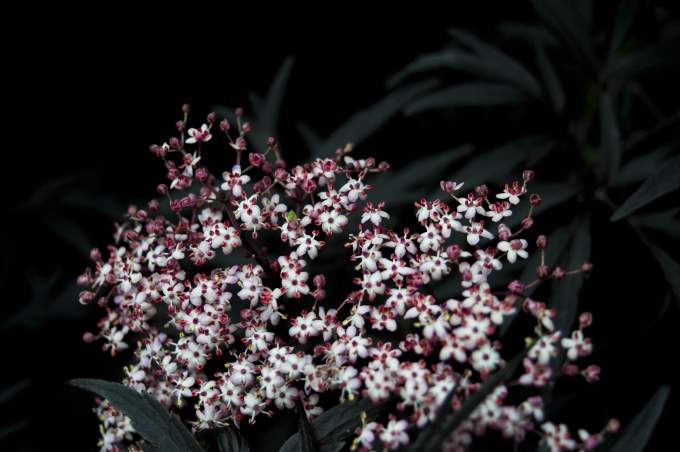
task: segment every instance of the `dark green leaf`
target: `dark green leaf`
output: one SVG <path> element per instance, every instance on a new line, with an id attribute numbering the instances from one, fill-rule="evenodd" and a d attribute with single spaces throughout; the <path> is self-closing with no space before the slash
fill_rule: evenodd
<path id="1" fill-rule="evenodd" d="M 312 427 L 307 417 L 302 401 L 299 398 L 297 402 L 298 422 L 298 434 L 301 439 L 300 444 L 300 452 L 316 452 L 317 450 L 316 440 L 314 436 Z"/>
<path id="2" fill-rule="evenodd" d="M 669 285 L 679 307 L 680 305 L 680 264 L 669 254 L 661 247 L 656 244 L 640 231 L 638 231 L 638 235 L 642 241 L 647 247 L 650 252 L 655 258 L 660 266 L 661 270 Z"/>
<path id="3" fill-rule="evenodd" d="M 357 401 L 344 402 L 324 412 L 311 423 L 320 452 L 328 452 L 337 451 L 339 444 L 343 444 L 362 424 L 362 413 L 366 413 L 366 421 L 372 421 L 380 415 L 393 409 L 392 401 L 375 404 L 369 399 L 362 399 Z M 278 452 L 296 452 L 300 450 L 300 437 L 298 433 L 288 439 Z"/>
<path id="4" fill-rule="evenodd" d="M 175 414 L 169 412 L 153 397 L 147 394 L 141 393 L 119 383 L 93 379 L 76 379 L 68 382 L 74 386 L 89 391 L 107 399 L 109 403 L 131 420 L 133 427 L 153 448 L 166 452 L 178 451 L 176 452 L 190 451 L 201 452 L 201 448 L 190 433 Z"/>
<path id="5" fill-rule="evenodd" d="M 392 92 L 371 106 L 353 115 L 341 126 L 319 144 L 316 148 L 312 149 L 312 157 L 323 157 L 332 156 L 336 149 L 350 143 L 359 144 L 375 133 L 392 118 L 399 114 L 404 107 L 413 99 L 438 85 L 437 81 L 430 79 L 400 88 Z"/>
<path id="6" fill-rule="evenodd" d="M 645 153 L 635 158 L 629 160 L 620 170 L 610 185 L 619 187 L 637 183 L 647 178 L 651 175 L 659 168 L 665 166 L 665 162 L 670 154 L 678 151 L 677 146 L 671 144 L 663 146 L 650 152 Z"/>
<path id="7" fill-rule="evenodd" d="M 649 177 L 636 192 L 635 192 L 621 205 L 611 217 L 611 221 L 616 221 L 629 215 L 644 206 L 664 195 L 680 188 L 680 156 L 676 156 L 668 162 L 654 174 Z"/>
<path id="8" fill-rule="evenodd" d="M 536 46 L 537 60 L 537 65 L 541 75 L 545 89 L 550 99 L 553 110 L 561 114 L 564 110 L 565 106 L 565 97 L 561 82 L 558 75 L 545 50 L 542 46 Z"/>
<path id="9" fill-rule="evenodd" d="M 637 11 L 639 6 L 639 0 L 621 0 L 618 6 L 614 22 L 614 28 L 613 30 L 609 48 L 609 55 L 612 56 L 622 45 L 637 15 Z"/>
<path id="10" fill-rule="evenodd" d="M 587 25 L 583 17 L 575 8 L 573 2 L 566 2 L 562 0 L 532 0 L 535 9 L 541 18 L 549 27 L 555 31 L 557 35 L 565 44 L 570 51 L 575 57 L 587 70 L 592 75 L 597 74 L 599 64 L 590 37 L 590 32 Z"/>
<path id="11" fill-rule="evenodd" d="M 646 47 L 634 53 L 622 56 L 613 60 L 604 73 L 603 78 L 614 78 L 621 81 L 634 80 L 672 68 L 680 66 L 680 59 L 674 58 L 669 58 L 677 49 L 680 39 L 679 37 L 674 36 L 666 40 L 661 41 L 657 44 Z"/>
<path id="12" fill-rule="evenodd" d="M 216 431 L 217 443 L 220 452 L 250 452 L 250 448 L 247 441 L 236 428 L 227 427 Z"/>
<path id="13" fill-rule="evenodd" d="M 430 110 L 446 108 L 463 107 L 485 107 L 518 104 L 530 100 L 526 95 L 514 87 L 502 83 L 480 82 L 469 82 L 447 88 L 422 96 L 417 100 L 408 105 L 405 111 L 405 115 L 412 115 Z"/>
<path id="14" fill-rule="evenodd" d="M 488 396 L 496 387 L 514 374 L 525 356 L 527 350 L 523 350 L 509 361 L 504 367 L 493 374 L 481 385 L 479 389 L 468 397 L 459 409 L 450 414 L 451 410 L 451 403 L 458 388 L 454 388 L 446 397 L 438 409 L 434 420 L 423 429 L 408 449 L 409 452 L 433 452 L 441 450 L 443 441 L 460 426 Z"/>
<path id="15" fill-rule="evenodd" d="M 659 388 L 654 395 L 640 413 L 624 428 L 610 447 L 605 449 L 609 452 L 643 452 L 646 446 L 662 413 L 670 392 L 670 387 L 666 385 Z"/>
<path id="16" fill-rule="evenodd" d="M 553 282 L 552 293 L 549 303 L 549 308 L 556 308 L 557 316 L 554 321 L 556 329 L 566 334 L 570 331 L 578 313 L 579 295 L 585 279 L 580 273 L 566 277 L 562 280 Z M 566 261 L 559 264 L 568 271 L 580 268 L 581 264 L 589 260 L 591 252 L 591 243 L 590 220 L 589 215 L 585 215 L 575 220 L 575 228 L 569 247 L 569 253 Z"/>
<path id="17" fill-rule="evenodd" d="M 504 80 L 509 82 L 520 88 L 528 94 L 534 97 L 540 97 L 541 91 L 540 85 L 534 76 L 520 63 L 495 47 L 486 43 L 475 36 L 460 29 L 450 29 L 449 34 L 464 45 L 473 50 L 490 70 L 497 75 L 500 80 Z"/>
<path id="18" fill-rule="evenodd" d="M 411 76 L 424 72 L 435 71 L 439 69 L 451 69 L 484 76 L 493 76 L 494 72 L 487 67 L 479 58 L 466 51 L 458 49 L 448 49 L 446 50 L 424 54 L 419 56 L 412 62 L 407 65 L 388 79 L 386 83 L 388 88 L 393 88 Z"/>
<path id="19" fill-rule="evenodd" d="M 616 175 L 620 166 L 621 156 L 621 134 L 619 128 L 618 122 L 612 102 L 612 98 L 608 92 L 603 92 L 600 98 L 600 137 L 601 159 L 601 173 L 607 182 L 612 181 Z"/>

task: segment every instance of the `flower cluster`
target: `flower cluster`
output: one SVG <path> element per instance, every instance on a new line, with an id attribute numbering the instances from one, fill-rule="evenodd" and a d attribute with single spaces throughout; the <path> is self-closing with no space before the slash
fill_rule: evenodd
<path id="1" fill-rule="evenodd" d="M 529 339 L 523 372 L 517 380 L 501 384 L 456 431 L 452 432 L 446 445 L 449 450 L 465 450 L 475 437 L 494 429 L 513 442 L 522 441 L 529 432 L 539 435 L 554 450 L 591 449 L 601 441 L 602 433 L 579 432 L 574 438 L 566 426 L 545 421 L 540 393 L 507 402 L 513 387 L 542 388 L 559 373 L 597 381 L 599 367 L 578 364 L 593 348 L 584 331 L 592 321 L 589 313 L 581 314 L 577 330 L 564 332 L 554 329 L 555 310 L 523 294 L 528 286 L 590 269 L 588 264 L 570 271 L 540 267 L 536 282 L 513 281 L 501 292 L 491 289 L 491 274 L 528 256 L 529 242 L 520 235 L 532 226 L 532 211 L 541 198 L 526 191 L 533 174 L 530 170 L 495 195 L 482 185 L 461 196 L 462 183 L 441 182 L 445 198 L 415 201 L 418 231 L 392 229 L 383 202 L 367 201 L 370 175 L 389 169 L 387 163 L 351 158 L 352 145 L 337 150 L 336 156 L 289 168 L 274 138 L 268 139 L 264 153 L 251 148 L 248 136 L 251 126 L 237 109 L 235 126 L 210 114 L 205 125 L 187 130 L 188 106 L 177 126 L 179 136 L 150 148 L 166 165 L 168 181 L 157 188 L 168 204 L 153 199 L 145 209 L 130 207 L 105 257 L 97 249 L 91 252 L 95 265 L 80 276 L 79 283 L 89 288 L 80 294 L 81 304 L 95 302 L 106 311 L 98 324 L 99 332 L 84 334 L 85 341 L 102 340 L 102 349 L 114 356 L 137 343 L 134 362 L 126 368 L 125 385 L 150 393 L 168 408 L 193 407 L 187 420 L 196 431 L 250 422 L 279 410 L 292 410 L 300 399 L 310 420 L 323 412 L 320 394 L 335 394 L 339 402 L 365 396 L 377 404 L 397 396 L 398 416 L 362 423 L 353 446 L 362 450 L 396 449 L 409 443 L 418 430 L 430 423 L 447 395 L 455 390 L 452 407 L 460 406 L 504 361 L 497 331 L 506 319 L 521 312 L 536 320 L 535 337 Z M 313 262 L 336 235 L 343 235 L 357 273 L 354 290 L 344 295 L 327 296 L 325 274 L 313 274 Z M 123 450 L 135 440 L 130 423 L 103 400 L 97 409 L 102 422 L 101 450 Z M 207 142 L 224 135 L 227 151 L 235 154 L 235 165 L 217 177 L 201 164 L 207 149 Z M 455 277 L 461 294 L 456 299 L 436 296 L 437 283 Z M 502 223 L 528 199 L 528 214 L 514 231 Z M 277 252 L 259 243 L 264 235 L 278 243 Z M 543 254 L 546 240 L 540 236 L 537 249 Z"/>

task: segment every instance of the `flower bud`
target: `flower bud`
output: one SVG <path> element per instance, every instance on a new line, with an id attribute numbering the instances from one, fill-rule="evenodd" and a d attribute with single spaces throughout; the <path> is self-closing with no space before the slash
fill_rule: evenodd
<path id="1" fill-rule="evenodd" d="M 530 205 L 535 207 L 539 205 L 541 202 L 541 197 L 537 194 L 531 194 L 529 198 L 530 202 Z"/>
<path id="2" fill-rule="evenodd" d="M 252 124 L 249 122 L 245 122 L 242 126 L 242 131 L 245 133 L 247 133 L 251 131 L 252 129 Z"/>
<path id="3" fill-rule="evenodd" d="M 498 227 L 498 231 L 499 237 L 500 240 L 505 241 L 509 240 L 512 234 L 510 229 L 504 224 L 500 224 Z"/>
<path id="4" fill-rule="evenodd" d="M 366 159 L 366 167 L 369 168 L 374 168 L 376 163 L 375 160 L 375 158 L 371 157 L 370 157 Z"/>
<path id="5" fill-rule="evenodd" d="M 227 119 L 223 119 L 220 123 L 219 125 L 220 129 L 221 130 L 226 133 L 227 132 L 228 132 L 230 128 L 230 124 L 228 120 Z"/>
<path id="6" fill-rule="evenodd" d="M 93 333 L 89 332 L 85 332 L 82 337 L 83 341 L 86 343 L 91 343 L 95 341 L 96 340 L 96 336 Z"/>
<path id="7" fill-rule="evenodd" d="M 533 219 L 530 217 L 525 217 L 521 222 L 522 228 L 526 230 L 526 229 L 530 229 L 533 225 Z"/>
<path id="8" fill-rule="evenodd" d="M 544 265 L 539 265 L 536 270 L 536 274 L 539 279 L 544 280 L 548 279 L 550 276 L 550 269 L 548 266 Z"/>
<path id="9" fill-rule="evenodd" d="M 90 285 L 91 280 L 90 276 L 86 273 L 82 273 L 84 274 L 79 275 L 77 279 L 77 284 L 85 287 Z"/>
<path id="10" fill-rule="evenodd" d="M 584 312 L 580 314 L 579 319 L 579 326 L 581 329 L 590 326 L 592 322 L 592 313 L 588 312 Z"/>
<path id="11" fill-rule="evenodd" d="M 200 167 L 196 170 L 195 175 L 196 177 L 199 181 L 204 182 L 208 179 L 209 175 L 209 174 L 208 170 L 204 167 Z"/>
<path id="12" fill-rule="evenodd" d="M 488 196 L 489 190 L 487 186 L 483 184 L 482 185 L 475 187 L 475 194 L 480 197 L 484 198 Z"/>
<path id="13" fill-rule="evenodd" d="M 214 124 L 216 121 L 216 113 L 214 112 L 210 112 L 207 116 L 207 122 L 210 124 Z"/>
<path id="14" fill-rule="evenodd" d="M 539 235 L 536 241 L 536 245 L 539 250 L 543 250 L 546 249 L 547 245 L 547 237 L 544 235 Z"/>
<path id="15" fill-rule="evenodd" d="M 147 203 L 148 210 L 153 211 L 158 211 L 160 208 L 160 204 L 158 200 L 156 199 L 152 199 Z"/>
<path id="16" fill-rule="evenodd" d="M 166 195 L 168 193 L 168 189 L 167 185 L 163 184 L 159 184 L 156 189 L 158 193 L 162 195 Z"/>
<path id="17" fill-rule="evenodd" d="M 326 281 L 324 275 L 320 274 L 318 275 L 317 275 L 313 278 L 313 282 L 316 288 L 321 288 L 325 287 L 326 283 Z"/>
<path id="18" fill-rule="evenodd" d="M 239 107 L 235 109 L 235 115 L 237 118 L 241 118 L 239 117 L 243 116 L 244 112 L 243 108 Z"/>
<path id="19" fill-rule="evenodd" d="M 387 161 L 383 161 L 379 163 L 378 167 L 379 171 L 383 172 L 387 171 L 390 167 L 389 163 L 385 162 Z"/>
<path id="20" fill-rule="evenodd" d="M 186 103 L 182 105 L 182 110 L 183 114 L 187 115 L 190 112 L 191 108 L 189 104 Z"/>
<path id="21" fill-rule="evenodd" d="M 508 285 L 508 290 L 512 293 L 518 295 L 522 295 L 525 289 L 525 286 L 523 282 L 519 280 L 512 280 Z"/>
<path id="22" fill-rule="evenodd" d="M 609 420 L 606 428 L 608 433 L 615 433 L 619 430 L 621 425 L 619 420 L 615 418 L 613 418 Z"/>
<path id="23" fill-rule="evenodd" d="M 462 251 L 460 246 L 456 244 L 454 244 L 449 246 L 446 250 L 447 256 L 451 261 L 456 262 L 459 258 Z"/>
<path id="24" fill-rule="evenodd" d="M 274 148 L 272 147 L 276 146 L 277 142 L 275 137 L 268 137 L 267 140 L 267 146 L 270 148 Z"/>
<path id="25" fill-rule="evenodd" d="M 101 260 L 101 253 L 99 249 L 97 248 L 93 248 L 90 252 L 90 257 L 93 261 L 97 262 Z"/>
<path id="26" fill-rule="evenodd" d="M 259 153 L 251 152 L 248 157 L 250 164 L 256 167 L 260 167 L 265 160 L 263 154 Z"/>
<path id="27" fill-rule="evenodd" d="M 186 130 L 186 122 L 182 120 L 178 120 L 175 125 L 176 127 L 179 132 L 182 132 Z"/>
<path id="28" fill-rule="evenodd" d="M 593 267 L 593 265 L 591 262 L 587 261 L 583 263 L 580 268 L 581 272 L 587 273 L 591 271 Z"/>
<path id="29" fill-rule="evenodd" d="M 560 280 L 564 278 L 565 276 L 565 271 L 559 266 L 555 268 L 552 273 L 553 278 Z"/>
<path id="30" fill-rule="evenodd" d="M 171 137 L 168 143 L 171 148 L 176 150 L 180 149 L 181 145 L 181 144 L 180 140 L 176 137 Z"/>
<path id="31" fill-rule="evenodd" d="M 271 174 L 273 170 L 272 164 L 268 162 L 264 162 L 261 169 L 262 169 L 263 172 L 267 174 Z"/>
<path id="32" fill-rule="evenodd" d="M 285 160 L 281 159 L 277 159 L 275 162 L 276 169 L 277 168 L 284 168 L 286 167 L 286 163 Z"/>
<path id="33" fill-rule="evenodd" d="M 525 170 L 522 175 L 523 179 L 523 180 L 525 183 L 530 181 L 533 180 L 534 176 L 534 171 L 530 170 Z"/>
<path id="34" fill-rule="evenodd" d="M 594 383 L 598 381 L 599 381 L 599 377 L 601 370 L 599 366 L 594 364 L 589 366 L 582 372 L 585 378 L 588 383 Z"/>
<path id="35" fill-rule="evenodd" d="M 94 293 L 90 291 L 81 291 L 79 295 L 79 300 L 80 304 L 85 305 L 86 305 L 93 301 L 95 297 Z"/>
<path id="36" fill-rule="evenodd" d="M 574 376 L 578 374 L 579 370 L 578 366 L 572 363 L 567 362 L 563 365 L 562 370 L 565 375 L 570 376 Z"/>

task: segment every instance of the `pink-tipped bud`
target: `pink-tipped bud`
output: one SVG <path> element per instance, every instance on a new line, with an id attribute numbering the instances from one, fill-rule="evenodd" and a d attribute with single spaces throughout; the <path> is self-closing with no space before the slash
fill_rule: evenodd
<path id="1" fill-rule="evenodd" d="M 243 108 L 240 107 L 235 109 L 235 116 L 240 118 L 241 117 L 243 116 L 244 112 Z"/>
<path id="2" fill-rule="evenodd" d="M 191 106 L 188 104 L 186 103 L 182 105 L 182 111 L 185 115 L 189 113 L 191 109 Z"/>
<path id="3" fill-rule="evenodd" d="M 271 174 L 273 170 L 273 167 L 270 162 L 265 161 L 262 166 L 262 171 L 267 174 Z"/>
<path id="4" fill-rule="evenodd" d="M 370 157 L 366 159 L 365 162 L 367 168 L 374 168 L 376 163 L 375 158 L 371 157 Z"/>
<path id="5" fill-rule="evenodd" d="M 537 267 L 536 272 L 537 277 L 542 280 L 545 280 L 549 278 L 551 273 L 550 272 L 550 268 L 545 265 L 541 265 Z"/>
<path id="6" fill-rule="evenodd" d="M 91 279 L 87 272 L 82 274 L 77 277 L 77 284 L 81 286 L 86 287 L 90 285 L 91 281 Z"/>
<path id="7" fill-rule="evenodd" d="M 251 153 L 248 156 L 250 164 L 256 167 L 259 167 L 264 163 L 265 159 L 262 153 L 253 153 L 255 152 Z"/>
<path id="8" fill-rule="evenodd" d="M 539 205 L 541 202 L 541 197 L 537 194 L 531 194 L 529 198 L 530 202 L 530 205 L 535 207 Z"/>
<path id="9" fill-rule="evenodd" d="M 286 168 L 286 164 L 285 160 L 281 159 L 277 159 L 275 162 L 276 169 L 277 168 Z"/>
<path id="10" fill-rule="evenodd" d="M 83 341 L 86 343 L 91 343 L 95 341 L 96 340 L 96 336 L 93 333 L 89 332 L 85 332 L 82 337 Z"/>
<path id="11" fill-rule="evenodd" d="M 216 122 L 217 116 L 215 112 L 210 112 L 207 116 L 207 121 L 209 124 L 213 124 Z"/>
<path id="12" fill-rule="evenodd" d="M 558 280 L 560 280 L 564 278 L 566 274 L 566 272 L 559 266 L 555 268 L 552 273 L 552 277 Z"/>
<path id="13" fill-rule="evenodd" d="M 488 196 L 489 190 L 487 186 L 485 185 L 481 185 L 476 187 L 475 188 L 475 194 L 480 197 L 484 198 Z"/>
<path id="14" fill-rule="evenodd" d="M 90 303 L 94 300 L 95 296 L 94 292 L 88 291 L 81 291 L 79 295 L 79 300 L 80 304 L 85 305 L 89 304 Z"/>
<path id="15" fill-rule="evenodd" d="M 242 131 L 245 133 L 249 133 L 252 129 L 252 124 L 249 122 L 245 122 L 242 126 Z"/>
<path id="16" fill-rule="evenodd" d="M 512 293 L 517 295 L 521 295 L 524 293 L 525 287 L 524 283 L 522 281 L 518 280 L 512 280 L 508 285 L 508 290 Z"/>
<path id="17" fill-rule="evenodd" d="M 574 376 L 578 374 L 579 370 L 578 366 L 572 363 L 567 362 L 563 365 L 562 370 L 565 375 L 570 376 Z"/>
<path id="18" fill-rule="evenodd" d="M 158 211 L 160 208 L 160 203 L 157 199 L 153 199 L 149 201 L 147 205 L 148 209 L 149 210 L 153 212 Z"/>
<path id="19" fill-rule="evenodd" d="M 179 132 L 182 132 L 186 130 L 186 122 L 182 120 L 178 120 L 175 125 L 176 127 Z"/>
<path id="20" fill-rule="evenodd" d="M 326 281 L 324 275 L 320 274 L 316 275 L 313 279 L 314 286 L 318 288 L 322 288 L 326 286 Z"/>
<path id="21" fill-rule="evenodd" d="M 272 148 L 276 146 L 277 142 L 275 137 L 268 137 L 267 140 L 267 146 L 270 148 Z"/>
<path id="22" fill-rule="evenodd" d="M 534 171 L 530 170 L 525 170 L 522 175 L 523 179 L 523 180 L 525 183 L 530 181 L 534 179 Z"/>
<path id="23" fill-rule="evenodd" d="M 446 250 L 447 256 L 451 261 L 456 262 L 459 258 L 462 252 L 462 250 L 460 246 L 456 244 L 454 244 L 449 246 Z"/>
<path id="24" fill-rule="evenodd" d="M 587 261 L 583 263 L 580 268 L 581 272 L 587 273 L 591 271 L 593 267 L 593 265 L 591 262 Z"/>
<path id="25" fill-rule="evenodd" d="M 523 229 L 530 229 L 533 225 L 533 219 L 530 217 L 526 217 L 521 221 L 521 225 Z"/>
<path id="26" fill-rule="evenodd" d="M 547 245 L 547 237 L 544 235 L 539 235 L 536 241 L 536 245 L 539 250 L 543 250 L 546 249 Z"/>
<path id="27" fill-rule="evenodd" d="M 592 323 L 592 313 L 588 312 L 584 312 L 579 315 L 579 324 L 580 328 L 585 328 L 591 325 Z"/>
<path id="28" fill-rule="evenodd" d="M 168 142 L 169 146 L 173 149 L 177 150 L 181 148 L 181 144 L 180 140 L 176 137 L 171 137 Z"/>
<path id="29" fill-rule="evenodd" d="M 613 418 L 609 420 L 606 428 L 608 433 L 614 433 L 618 432 L 621 426 L 620 422 L 617 418 Z"/>
<path id="30" fill-rule="evenodd" d="M 168 193 L 168 189 L 167 185 L 163 184 L 159 184 L 156 189 L 158 193 L 162 195 L 166 195 Z"/>
<path id="31" fill-rule="evenodd" d="M 195 176 L 199 181 L 204 182 L 208 179 L 210 174 L 206 167 L 199 167 L 195 172 Z"/>
<path id="32" fill-rule="evenodd" d="M 512 234 L 510 229 L 505 225 L 501 223 L 498 227 L 498 231 L 499 237 L 500 240 L 505 241 L 509 240 Z"/>
<path id="33" fill-rule="evenodd" d="M 388 170 L 389 170 L 390 166 L 388 162 L 384 161 L 383 161 L 379 163 L 378 168 L 379 171 L 384 172 Z"/>
<path id="34" fill-rule="evenodd" d="M 101 260 L 101 253 L 99 249 L 97 248 L 93 248 L 90 252 L 90 257 L 93 261 L 97 262 Z"/>
<path id="35" fill-rule="evenodd" d="M 223 119 L 219 124 L 220 130 L 226 133 L 227 132 L 228 132 L 230 128 L 230 124 L 228 120 L 227 119 Z"/>
<path id="36" fill-rule="evenodd" d="M 599 381 L 599 377 L 601 370 L 599 366 L 597 365 L 589 365 L 584 371 L 583 369 L 583 374 L 585 378 L 588 383 L 594 383 L 598 381 Z"/>

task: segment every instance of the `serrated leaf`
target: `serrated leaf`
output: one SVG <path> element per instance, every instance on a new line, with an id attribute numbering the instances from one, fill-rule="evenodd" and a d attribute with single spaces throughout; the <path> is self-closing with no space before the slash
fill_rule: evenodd
<path id="1" fill-rule="evenodd" d="M 407 106 L 404 113 L 408 116 L 431 110 L 458 107 L 486 107 L 518 104 L 530 100 L 527 96 L 516 88 L 507 84 L 487 82 L 468 82 L 445 88 L 421 97 Z"/>
<path id="2" fill-rule="evenodd" d="M 591 75 L 597 74 L 599 64 L 590 37 L 590 33 L 584 19 L 576 10 L 573 2 L 566 2 L 562 0 L 532 0 L 534 8 L 541 18 L 557 35 L 565 44 L 570 51 L 581 64 L 585 67 Z"/>
<path id="3" fill-rule="evenodd" d="M 483 383 L 479 389 L 468 397 L 459 409 L 450 414 L 451 410 L 451 403 L 458 388 L 451 390 L 437 410 L 434 420 L 420 432 L 415 442 L 413 442 L 407 450 L 411 452 L 433 452 L 441 450 L 443 441 L 461 425 L 497 386 L 513 375 L 522 361 L 527 351 L 523 350 L 509 361 L 503 368 L 495 372 Z"/>
<path id="4" fill-rule="evenodd" d="M 166 452 L 176 452 L 188 451 L 201 452 L 201 448 L 190 433 L 175 414 L 169 412 L 153 397 L 147 394 L 138 392 L 122 384 L 108 381 L 92 379 L 77 379 L 68 381 L 71 385 L 88 391 L 107 399 L 109 403 L 131 420 L 133 427 L 153 448 Z"/>
<path id="5" fill-rule="evenodd" d="M 670 393 L 670 386 L 665 385 L 660 387 L 639 414 L 624 428 L 610 447 L 604 449 L 610 452 L 643 452 L 663 411 L 665 405 Z"/>
<path id="6" fill-rule="evenodd" d="M 320 452 L 330 452 L 339 450 L 338 446 L 346 441 L 362 423 L 362 413 L 366 413 L 366 421 L 372 421 L 382 414 L 389 412 L 393 407 L 392 401 L 375 404 L 369 399 L 362 399 L 357 401 L 344 402 L 326 411 L 311 422 L 312 427 Z M 300 437 L 298 433 L 288 439 L 278 452 L 296 452 L 300 450 Z"/>
<path id="7" fill-rule="evenodd" d="M 538 82 L 531 72 L 526 69 L 521 63 L 501 51 L 496 47 L 485 42 L 473 35 L 463 30 L 453 28 L 448 30 L 448 33 L 457 40 L 474 51 L 484 63 L 489 68 L 497 75 L 500 80 L 504 80 L 511 83 L 520 88 L 528 94 L 537 98 L 541 96 L 541 89 Z"/>
<path id="8" fill-rule="evenodd" d="M 600 137 L 601 159 L 601 173 L 605 180 L 608 182 L 614 179 L 618 171 L 620 165 L 622 148 L 621 137 L 621 133 L 619 129 L 618 120 L 615 113 L 610 94 L 605 91 L 600 98 Z"/>
<path id="9" fill-rule="evenodd" d="M 654 174 L 649 177 L 616 211 L 611 217 L 610 221 L 616 221 L 629 215 L 646 205 L 664 195 L 680 188 L 680 156 L 676 156 L 670 160 L 660 169 Z"/>
<path id="10" fill-rule="evenodd" d="M 542 46 L 536 46 L 537 62 L 538 69 L 541 75 L 545 89 L 550 99 L 551 104 L 554 110 L 559 113 L 563 113 L 565 106 L 565 97 L 561 82 L 558 75 L 545 50 Z"/>
<path id="11" fill-rule="evenodd" d="M 313 158 L 331 156 L 338 147 L 342 147 L 349 143 L 359 144 L 375 133 L 386 123 L 402 111 L 403 107 L 414 98 L 438 85 L 438 81 L 430 79 L 400 88 L 392 92 L 371 106 L 351 116 L 348 120 L 314 148 L 311 153 Z"/>
<path id="12" fill-rule="evenodd" d="M 552 287 L 553 291 L 548 304 L 550 308 L 556 308 L 557 316 L 554 320 L 556 330 L 562 331 L 564 335 L 569 333 L 578 313 L 579 295 L 584 283 L 583 275 L 577 274 L 566 277 L 562 280 L 553 282 Z M 582 264 L 590 259 L 591 251 L 590 217 L 586 214 L 575 221 L 576 228 L 569 245 L 568 259 L 559 265 L 569 271 L 578 269 Z"/>
<path id="13" fill-rule="evenodd" d="M 220 452 L 250 452 L 250 448 L 247 441 L 236 428 L 227 427 L 221 429 L 216 432 L 217 444 Z"/>

